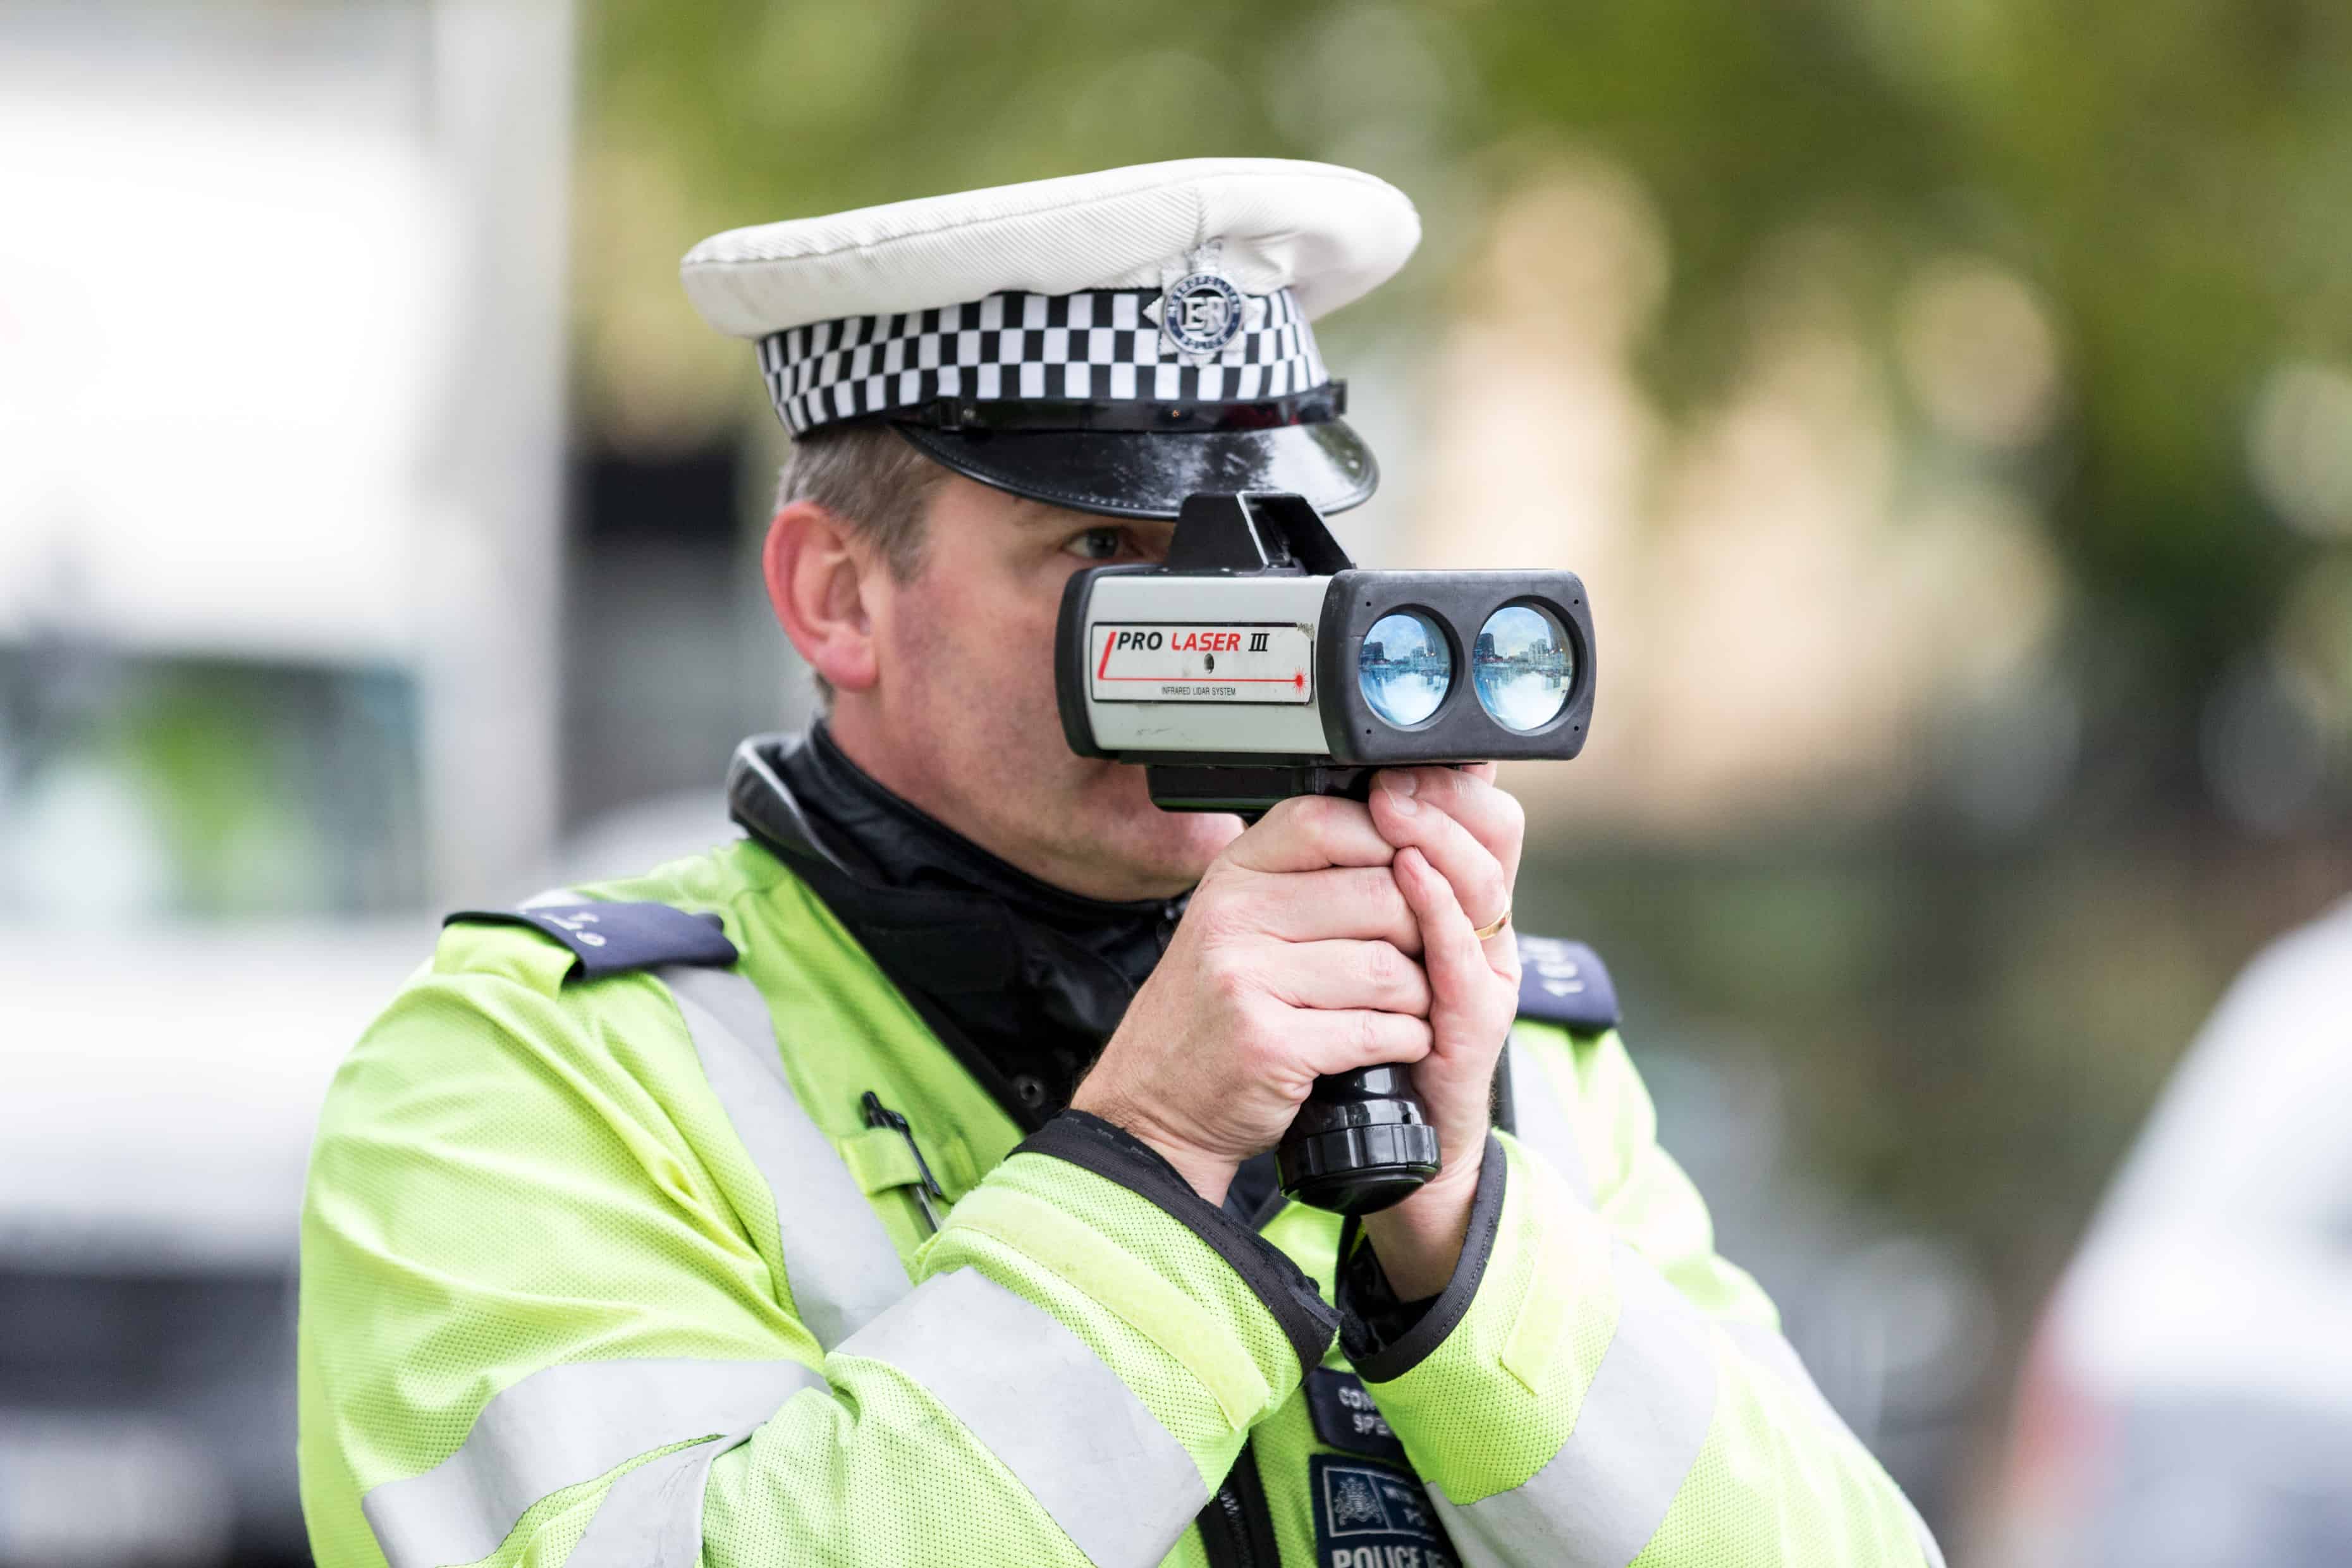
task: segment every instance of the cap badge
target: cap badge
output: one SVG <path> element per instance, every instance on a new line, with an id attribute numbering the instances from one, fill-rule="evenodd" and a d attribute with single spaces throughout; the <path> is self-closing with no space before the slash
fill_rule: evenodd
<path id="1" fill-rule="evenodd" d="M 1206 357 L 1219 353 L 1243 329 L 1248 312 L 1246 301 L 1235 285 L 1215 271 L 1195 270 L 1168 283 L 1161 300 L 1160 327 L 1173 347 L 1184 356 Z"/>

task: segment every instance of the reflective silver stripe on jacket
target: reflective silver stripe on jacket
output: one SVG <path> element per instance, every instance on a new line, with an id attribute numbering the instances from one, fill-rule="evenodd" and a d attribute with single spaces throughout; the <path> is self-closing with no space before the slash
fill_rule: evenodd
<path id="1" fill-rule="evenodd" d="M 834 1144 L 799 1104 L 783 1069 L 766 1003 L 750 979 L 730 970 L 670 964 L 654 971 L 675 996 L 710 1086 L 772 1194 L 788 1285 L 797 1314 L 828 1352 L 865 1323 L 907 1295 L 910 1281 L 893 1245 Z"/>
<path id="2" fill-rule="evenodd" d="M 798 1362 L 656 1358 L 567 1363 L 541 1369 L 490 1397 L 457 1451 L 423 1475 L 379 1485 L 364 1494 L 362 1509 L 391 1568 L 433 1568 L 473 1563 L 496 1551 L 530 1506 L 562 1489 L 597 1479 L 632 1458 L 672 1444 L 755 1427 L 801 1389 L 825 1387 L 822 1374 Z"/>
<path id="3" fill-rule="evenodd" d="M 1530 1048 L 1514 1041 L 1507 1047 L 1515 1138 L 1549 1161 L 1583 1205 L 1590 1207 L 1595 1199 L 1592 1178 L 1567 1110 L 1548 1073 Z"/>
<path id="4" fill-rule="evenodd" d="M 1701 1450 L 1711 1423 L 1717 1391 L 1717 1365 L 1703 1316 L 1627 1244 L 1612 1247 L 1612 1273 L 1621 1300 L 1617 1323 L 1569 1436 L 1549 1462 L 1520 1486 L 1467 1505 L 1456 1505 L 1440 1490 L 1432 1494 L 1453 1539 L 1467 1563 L 1574 1568 L 1624 1568 L 1640 1553 L 1663 1521 Z"/>
<path id="5" fill-rule="evenodd" d="M 836 1353 L 887 1362 L 921 1385 L 1014 1476 L 1090 1561 L 1109 1568 L 1146 1568 L 1161 1561 L 1209 1498 L 1196 1462 L 1129 1387 L 1056 1318 L 971 1268 L 961 1268 L 930 1279 L 840 1346 Z"/>
<path id="6" fill-rule="evenodd" d="M 1798 1392 L 1816 1420 L 1827 1429 L 1861 1446 L 1813 1381 L 1796 1350 L 1780 1332 L 1756 1324 L 1721 1321 L 1717 1325 L 1748 1359 L 1783 1380 Z M 1947 1568 L 1939 1546 L 1906 1496 L 1902 1500 L 1927 1568 Z"/>
<path id="7" fill-rule="evenodd" d="M 756 1426 L 724 1434 L 718 1438 L 661 1457 L 633 1469 L 612 1485 L 581 1540 L 564 1561 L 563 1568 L 695 1568 L 701 1561 L 703 1499 L 710 1468 L 718 1458 L 750 1438 Z"/>

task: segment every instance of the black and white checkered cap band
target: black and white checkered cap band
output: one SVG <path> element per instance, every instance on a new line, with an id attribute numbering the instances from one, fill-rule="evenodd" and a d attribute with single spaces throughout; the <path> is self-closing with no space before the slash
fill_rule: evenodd
<path id="1" fill-rule="evenodd" d="M 1147 313 L 1160 297 L 1157 289 L 1094 290 L 1058 297 L 1009 292 L 970 304 L 913 312 L 838 319 L 771 334 L 758 345 L 761 368 L 782 421 L 796 435 L 828 423 L 930 405 L 938 399 L 1155 405 L 1249 402 L 1297 395 L 1329 383 L 1308 324 L 1287 289 L 1251 299 L 1250 321 L 1205 363 L 1190 363 Z"/>

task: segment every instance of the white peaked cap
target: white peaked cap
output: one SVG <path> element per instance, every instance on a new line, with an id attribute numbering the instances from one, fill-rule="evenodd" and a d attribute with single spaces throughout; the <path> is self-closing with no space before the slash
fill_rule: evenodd
<path id="1" fill-rule="evenodd" d="M 1167 162 L 925 198 L 727 231 L 700 242 L 682 260 L 683 285 L 694 308 L 717 331 L 751 340 L 827 320 L 951 307 L 1009 292 L 1057 297 L 1089 290 L 1161 287 L 1168 271 L 1213 241 L 1221 244 L 1220 270 L 1245 294 L 1263 297 L 1287 288 L 1308 320 L 1353 302 L 1397 272 L 1420 239 L 1419 216 L 1404 194 L 1369 174 L 1317 163 L 1266 159 L 1203 158 Z"/>

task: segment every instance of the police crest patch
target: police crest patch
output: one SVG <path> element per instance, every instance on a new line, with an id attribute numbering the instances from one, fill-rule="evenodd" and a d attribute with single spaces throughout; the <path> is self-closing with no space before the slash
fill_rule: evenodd
<path id="1" fill-rule="evenodd" d="M 1430 1504 L 1421 1481 L 1402 1468 L 1343 1456 L 1316 1455 L 1310 1458 L 1310 1477 L 1318 1568 L 1455 1568 L 1460 1561 Z"/>
<path id="2" fill-rule="evenodd" d="M 1248 305 L 1236 285 L 1213 270 L 1194 270 L 1167 284 L 1160 303 L 1160 326 L 1169 342 L 1182 354 L 1202 358 L 1219 353 L 1238 334 L 1245 323 Z"/>

